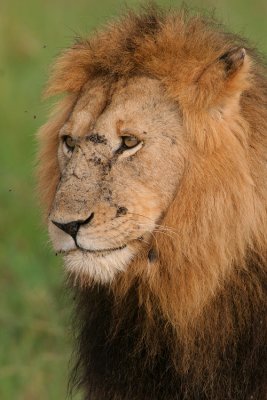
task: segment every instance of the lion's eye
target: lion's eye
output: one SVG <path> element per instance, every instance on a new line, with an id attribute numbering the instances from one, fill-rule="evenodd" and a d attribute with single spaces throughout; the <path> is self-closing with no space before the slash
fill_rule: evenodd
<path id="1" fill-rule="evenodd" d="M 63 141 L 69 151 L 73 151 L 75 147 L 76 143 L 76 141 L 70 136 L 63 136 Z"/>
<path id="2" fill-rule="evenodd" d="M 136 137 L 132 136 L 123 136 L 121 137 L 122 141 L 122 144 L 124 148 L 129 149 L 133 148 L 139 144 L 140 142 Z"/>

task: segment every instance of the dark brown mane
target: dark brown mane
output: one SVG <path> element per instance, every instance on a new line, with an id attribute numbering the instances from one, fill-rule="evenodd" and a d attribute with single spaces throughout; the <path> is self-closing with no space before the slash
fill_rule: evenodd
<path id="1" fill-rule="evenodd" d="M 266 274 L 262 273 L 262 266 L 254 263 L 249 265 L 257 278 L 257 282 L 247 282 L 247 277 L 240 272 L 238 288 L 233 282 L 227 285 L 210 306 L 205 311 L 206 327 L 198 326 L 193 345 L 177 339 L 176 329 L 165 319 L 157 305 L 157 299 L 141 281 L 134 281 L 124 297 L 119 302 L 110 288 L 99 285 L 77 290 L 74 316 L 74 330 L 76 334 L 77 346 L 75 350 L 75 362 L 70 383 L 71 391 L 82 388 L 86 399 L 130 400 L 172 400 L 176 399 L 191 400 L 248 400 L 253 399 L 264 400 L 266 392 L 266 307 L 263 301 L 255 302 L 255 293 L 259 294 L 257 285 L 266 287 Z M 148 300 L 154 303 L 149 318 L 145 304 L 140 303 L 140 292 L 145 290 Z M 240 314 L 245 307 L 245 320 Z M 242 296 L 246 288 L 248 297 Z M 189 347 L 193 353 L 187 353 Z"/>

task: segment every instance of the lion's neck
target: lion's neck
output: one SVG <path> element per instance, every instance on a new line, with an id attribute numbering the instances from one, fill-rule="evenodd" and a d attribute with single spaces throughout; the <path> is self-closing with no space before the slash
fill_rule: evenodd
<path id="1" fill-rule="evenodd" d="M 140 280 L 136 280 L 122 297 L 115 295 L 111 288 L 98 285 L 78 291 L 76 314 L 76 327 L 78 334 L 78 361 L 74 375 L 74 384 L 81 384 L 88 394 L 88 398 L 106 398 L 112 400 L 144 399 L 149 400 L 176 399 L 247 399 L 247 394 L 254 395 L 264 386 L 264 377 L 260 369 L 264 370 L 266 359 L 263 351 L 267 333 L 264 329 L 264 305 L 266 300 L 263 290 L 265 277 L 260 264 L 252 264 L 249 273 L 240 272 L 207 306 L 192 328 L 187 337 L 179 332 L 162 313 L 158 300 L 149 287 Z M 255 372 L 252 367 L 253 360 L 248 356 L 254 348 L 259 370 Z M 232 386 L 224 389 L 223 381 L 227 374 L 231 374 Z M 166 387 L 168 387 L 168 395 L 166 398 Z"/>

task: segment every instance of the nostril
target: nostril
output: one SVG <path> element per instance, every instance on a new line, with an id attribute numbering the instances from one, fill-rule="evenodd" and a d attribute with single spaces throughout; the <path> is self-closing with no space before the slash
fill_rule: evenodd
<path id="1" fill-rule="evenodd" d="M 87 224 L 91 222 L 94 216 L 94 213 L 91 213 L 89 217 L 85 220 L 78 220 L 67 223 L 62 223 L 52 220 L 52 223 L 60 229 L 67 233 L 68 234 L 75 240 L 76 238 L 76 236 L 81 225 L 83 225 Z"/>

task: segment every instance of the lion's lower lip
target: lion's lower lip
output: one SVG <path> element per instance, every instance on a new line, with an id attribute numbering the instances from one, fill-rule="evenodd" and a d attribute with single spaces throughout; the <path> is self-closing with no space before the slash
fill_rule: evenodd
<path id="1" fill-rule="evenodd" d="M 84 254 L 92 254 L 103 255 L 103 256 L 113 252 L 118 251 L 125 249 L 128 245 L 137 241 L 139 242 L 143 240 L 143 237 L 139 237 L 136 239 L 132 240 L 132 241 L 117 247 L 112 248 L 98 249 L 88 249 L 81 247 L 75 240 L 75 245 L 77 246 L 73 248 L 68 250 L 58 250 L 57 253 L 60 254 L 66 254 L 64 255 L 70 254 L 70 253 L 79 251 Z"/>
<path id="2" fill-rule="evenodd" d="M 125 243 L 124 245 L 117 247 L 113 248 L 101 249 L 86 249 L 79 246 L 76 247 L 83 252 L 88 253 L 95 253 L 99 254 L 104 253 L 109 253 L 115 251 L 121 250 L 125 248 L 127 246 Z"/>

